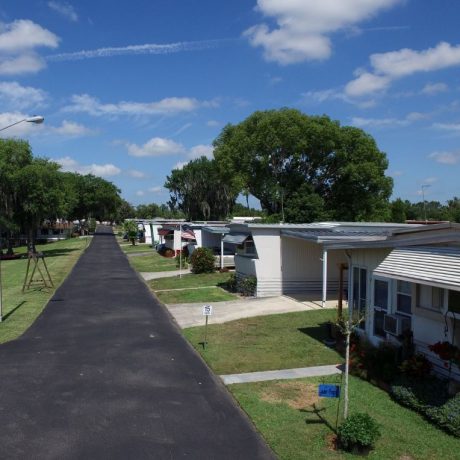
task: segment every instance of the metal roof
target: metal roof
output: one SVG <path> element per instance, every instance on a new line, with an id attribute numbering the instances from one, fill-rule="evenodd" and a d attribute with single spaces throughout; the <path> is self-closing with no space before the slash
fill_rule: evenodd
<path id="1" fill-rule="evenodd" d="M 421 246 L 394 249 L 378 266 L 374 271 L 374 275 L 403 280 L 423 284 L 460 291 L 460 249 L 455 247 L 436 247 Z"/>
<path id="2" fill-rule="evenodd" d="M 215 234 L 226 234 L 230 232 L 230 229 L 224 226 L 219 227 L 217 226 L 205 226 L 207 227 L 202 227 L 202 231 Z"/>
<path id="3" fill-rule="evenodd" d="M 251 235 L 247 234 L 238 233 L 236 234 L 228 234 L 223 238 L 223 242 L 227 243 L 236 244 L 241 244 Z"/>
<path id="4" fill-rule="evenodd" d="M 388 230 L 372 228 L 365 231 L 359 230 L 353 231 L 342 229 L 339 226 L 334 228 L 319 228 L 304 230 L 281 230 L 281 235 L 288 237 L 310 241 L 318 243 L 328 242 L 353 241 L 359 240 L 360 241 L 372 241 L 384 239 L 388 236 Z"/>

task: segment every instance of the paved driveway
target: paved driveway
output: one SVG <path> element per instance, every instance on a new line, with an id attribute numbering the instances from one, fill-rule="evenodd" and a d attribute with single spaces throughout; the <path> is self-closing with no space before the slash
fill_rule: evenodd
<path id="1" fill-rule="evenodd" d="M 0 346 L 0 459 L 180 459 L 271 459 L 273 455 L 222 385 L 211 373 L 181 335 L 162 306 L 155 301 L 142 281 L 132 270 L 110 231 L 101 229 L 66 281 L 31 328 L 18 340 Z"/>

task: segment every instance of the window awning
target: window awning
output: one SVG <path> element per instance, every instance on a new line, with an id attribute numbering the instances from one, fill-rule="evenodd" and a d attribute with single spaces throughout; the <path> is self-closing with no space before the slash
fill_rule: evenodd
<path id="1" fill-rule="evenodd" d="M 460 291 L 460 249 L 452 247 L 409 247 L 395 249 L 380 263 L 374 271 L 374 275 L 391 278 L 453 290 Z"/>
<path id="2" fill-rule="evenodd" d="M 248 234 L 228 234 L 224 236 L 223 241 L 225 243 L 236 244 L 238 245 L 243 243 L 250 235 Z"/>

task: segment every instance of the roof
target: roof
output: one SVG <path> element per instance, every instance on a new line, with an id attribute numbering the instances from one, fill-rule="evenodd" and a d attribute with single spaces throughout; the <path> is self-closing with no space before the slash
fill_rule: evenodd
<path id="1" fill-rule="evenodd" d="M 394 249 L 378 266 L 374 271 L 374 275 L 397 279 L 407 281 L 460 291 L 460 248 L 454 247 L 434 247 L 425 246 L 421 247 L 410 247 Z"/>
<path id="2" fill-rule="evenodd" d="M 250 235 L 248 234 L 240 233 L 237 233 L 233 234 L 228 234 L 223 238 L 223 242 L 227 243 L 236 244 L 242 244 Z"/>
<path id="3" fill-rule="evenodd" d="M 417 225 L 409 224 L 377 222 L 319 222 L 299 224 L 284 223 L 274 224 L 232 222 L 230 222 L 230 226 L 235 226 L 246 227 L 249 229 L 269 229 L 273 230 L 298 229 L 336 228 L 360 229 L 364 231 L 367 229 L 375 229 L 375 228 L 388 230 L 405 229 L 412 229 L 418 227 Z"/>
<path id="4" fill-rule="evenodd" d="M 226 234 L 230 232 L 230 230 L 228 227 L 222 226 L 204 226 L 206 227 L 202 227 L 202 231 L 203 231 L 214 234 Z"/>
<path id="5" fill-rule="evenodd" d="M 321 243 L 330 241 L 334 242 L 348 240 L 372 241 L 385 239 L 388 235 L 388 231 L 386 230 L 369 229 L 368 231 L 353 231 L 342 229 L 338 227 L 333 228 L 327 228 L 319 229 L 319 228 L 304 230 L 281 230 L 281 235 L 288 237 L 305 240 L 317 243 Z"/>

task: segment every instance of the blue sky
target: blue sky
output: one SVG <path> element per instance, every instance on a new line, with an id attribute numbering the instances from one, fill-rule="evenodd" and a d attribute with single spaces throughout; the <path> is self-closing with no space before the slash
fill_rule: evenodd
<path id="1" fill-rule="evenodd" d="M 238 123 L 254 111 L 291 106 L 311 115 L 325 114 L 345 125 L 359 126 L 371 134 L 391 162 L 387 173 L 395 179 L 394 197 L 420 201 L 422 184 L 427 198 L 443 202 L 459 194 L 460 160 L 460 2 L 449 0 L 198 0 L 66 1 L 52 0 L 3 0 L 0 5 L 0 128 L 35 113 L 46 117 L 44 125 L 21 124 L 1 134 L 27 138 L 37 156 L 45 156 L 61 163 L 63 169 L 99 175 L 117 184 L 124 198 L 133 204 L 168 201 L 168 193 L 162 186 L 171 169 L 202 155 L 212 156 L 212 142 L 226 123 Z"/>

